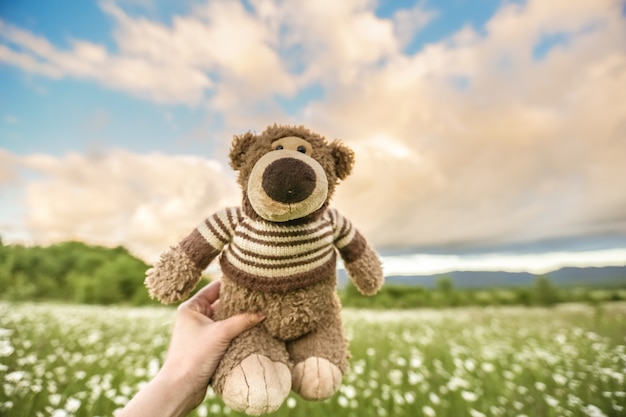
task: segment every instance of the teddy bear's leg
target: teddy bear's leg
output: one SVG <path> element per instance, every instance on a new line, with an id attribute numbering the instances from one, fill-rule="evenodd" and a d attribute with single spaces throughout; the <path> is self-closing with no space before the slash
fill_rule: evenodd
<path id="1" fill-rule="evenodd" d="M 288 344 L 287 348 L 294 365 L 292 372 L 292 388 L 306 400 L 324 400 L 333 395 L 339 388 L 343 373 L 348 369 L 348 347 L 338 315 L 330 323 L 307 335 Z"/>
<path id="2" fill-rule="evenodd" d="M 232 342 L 219 365 L 213 378 L 213 387 L 216 392 L 231 409 L 252 415 L 259 415 L 276 411 L 288 395 L 291 389 L 291 375 L 288 355 L 284 344 L 273 338 L 261 327 L 256 327 L 241 334 Z"/>

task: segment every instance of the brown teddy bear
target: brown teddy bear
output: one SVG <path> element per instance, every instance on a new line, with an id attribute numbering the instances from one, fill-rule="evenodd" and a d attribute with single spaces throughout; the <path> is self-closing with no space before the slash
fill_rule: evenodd
<path id="1" fill-rule="evenodd" d="M 353 152 L 338 141 L 328 142 L 321 136 L 301 126 L 285 126 L 273 125 L 259 135 L 248 133 L 235 137 L 230 153 L 230 165 L 239 172 L 238 181 L 243 190 L 242 207 L 226 208 L 210 216 L 177 245 L 163 254 L 158 262 L 147 272 L 146 283 L 151 296 L 167 304 L 187 298 L 200 279 L 201 273 L 218 254 L 223 276 L 217 320 L 244 312 L 261 312 L 267 316 L 262 324 L 240 335 L 231 343 L 212 380 L 214 391 L 233 409 L 254 415 L 272 412 L 278 409 L 292 389 L 307 400 L 324 400 L 336 392 L 347 369 L 349 355 L 340 317 L 340 305 L 336 292 L 336 253 L 340 254 L 351 279 L 362 294 L 375 294 L 383 284 L 382 268 L 377 254 L 348 220 L 328 205 L 338 182 L 350 174 L 354 160 Z"/>

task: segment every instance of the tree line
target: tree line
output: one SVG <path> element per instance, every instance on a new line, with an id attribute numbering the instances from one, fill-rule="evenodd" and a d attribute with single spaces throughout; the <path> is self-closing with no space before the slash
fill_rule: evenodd
<path id="1" fill-rule="evenodd" d="M 386 284 L 374 297 L 363 297 L 353 285 L 349 284 L 340 294 L 344 306 L 361 308 L 400 309 L 427 307 L 431 308 L 448 307 L 473 306 L 517 305 L 526 306 L 552 306 L 559 303 L 581 302 L 595 304 L 608 301 L 626 301 L 626 290 L 624 286 L 612 288 L 600 288 L 580 286 L 572 287 L 556 287 L 547 275 L 535 276 L 533 284 L 525 287 L 509 288 L 459 289 L 454 287 L 452 279 L 446 276 L 439 278 L 435 288 L 394 284 Z"/>
<path id="2" fill-rule="evenodd" d="M 122 304 L 138 305 L 159 304 L 151 299 L 143 283 L 148 264 L 130 254 L 124 247 L 109 248 L 72 241 L 46 246 L 3 245 L 0 238 L 0 299 L 15 301 L 52 301 L 94 304 Z M 563 302 L 597 302 L 626 300 L 626 288 L 562 288 L 554 286 L 548 276 L 537 276 L 532 286 L 513 289 L 502 289 L 496 288 L 476 290 L 455 288 L 451 279 L 445 276 L 440 278 L 435 288 L 386 284 L 378 294 L 372 297 L 363 297 L 351 283 L 339 291 L 343 305 L 348 307 L 379 308 L 403 308 L 508 305 L 533 305 L 548 306 Z"/>
<path id="3" fill-rule="evenodd" d="M 122 303 L 136 305 L 143 305 L 152 303 L 143 284 L 143 278 L 148 265 L 132 255 L 123 247 L 109 248 L 87 245 L 83 243 L 71 241 L 44 247 L 39 246 L 3 245 L 0 239 L 0 298 L 15 301 L 56 301 L 95 304 L 111 304 Z"/>

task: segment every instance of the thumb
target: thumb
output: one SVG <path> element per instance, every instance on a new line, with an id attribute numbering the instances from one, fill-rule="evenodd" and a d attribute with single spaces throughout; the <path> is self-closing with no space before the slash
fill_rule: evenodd
<path id="1" fill-rule="evenodd" d="M 241 333 L 254 327 L 265 319 L 264 315 L 257 313 L 242 313 L 217 322 L 222 328 L 224 337 L 229 341 L 233 339 Z"/>

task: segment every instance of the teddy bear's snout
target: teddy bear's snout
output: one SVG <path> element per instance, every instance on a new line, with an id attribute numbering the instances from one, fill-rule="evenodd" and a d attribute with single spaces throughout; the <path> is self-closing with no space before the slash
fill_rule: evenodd
<path id="1" fill-rule="evenodd" d="M 248 179 L 247 190 L 247 197 L 254 211 L 262 218 L 273 222 L 282 222 L 305 217 L 322 207 L 328 196 L 328 179 L 322 166 L 314 159 L 300 152 L 289 150 L 276 150 L 267 153 L 259 159 L 253 167 Z"/>
<path id="2" fill-rule="evenodd" d="M 276 201 L 287 204 L 297 203 L 305 200 L 314 192 L 316 185 L 316 173 L 310 165 L 298 159 L 288 157 L 279 159 L 268 165 L 263 173 L 262 180 L 262 186 L 267 196 Z"/>

